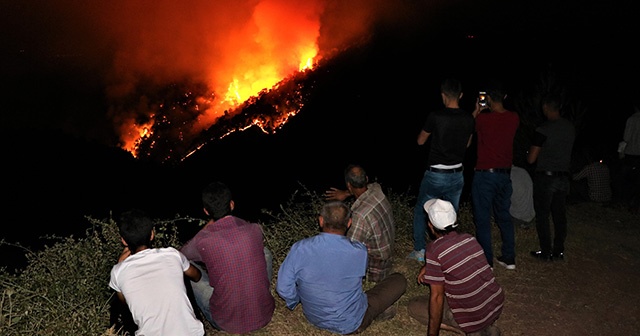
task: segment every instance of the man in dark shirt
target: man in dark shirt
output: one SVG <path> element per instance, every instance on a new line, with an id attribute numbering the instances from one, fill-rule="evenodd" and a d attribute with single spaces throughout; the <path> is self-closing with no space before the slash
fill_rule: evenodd
<path id="1" fill-rule="evenodd" d="M 542 109 L 547 121 L 537 128 L 526 160 L 531 164 L 536 164 L 533 189 L 534 207 L 536 215 L 536 226 L 541 250 L 531 252 L 532 256 L 544 261 L 549 261 L 553 259 L 564 260 L 564 244 L 567 234 L 566 199 L 569 192 L 570 180 L 570 167 L 571 155 L 575 137 L 575 127 L 571 122 L 560 115 L 561 102 L 559 95 L 551 94 L 543 99 Z M 553 218 L 554 230 L 553 244 L 552 243 L 549 216 Z"/>
<path id="2" fill-rule="evenodd" d="M 427 162 L 428 167 L 422 178 L 414 211 L 413 227 L 414 241 L 414 247 L 408 258 L 423 262 L 426 244 L 426 214 L 423 208 L 424 203 L 430 199 L 439 198 L 449 201 L 457 212 L 464 184 L 463 167 L 462 163 L 468 146 L 470 145 L 475 126 L 475 121 L 472 114 L 460 109 L 459 102 L 463 95 L 462 85 L 457 79 L 447 78 L 441 83 L 441 96 L 445 108 L 430 113 L 424 125 L 417 138 L 418 145 L 424 145 L 429 137 L 431 141 Z"/>

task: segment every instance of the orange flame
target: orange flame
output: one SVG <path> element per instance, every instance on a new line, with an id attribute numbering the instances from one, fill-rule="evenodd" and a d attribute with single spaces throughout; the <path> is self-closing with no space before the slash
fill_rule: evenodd
<path id="1" fill-rule="evenodd" d="M 291 6 L 277 0 L 270 0 L 259 3 L 254 9 L 252 23 L 234 36 L 229 36 L 228 55 L 223 55 L 222 60 L 231 59 L 223 71 L 219 69 L 207 75 L 210 89 L 214 92 L 215 97 L 196 97 L 198 108 L 202 108 L 190 131 L 197 133 L 207 129 L 217 122 L 221 117 L 233 115 L 242 104 L 262 92 L 275 88 L 279 82 L 295 73 L 312 69 L 318 60 L 318 50 L 317 41 L 320 29 L 319 8 L 306 8 L 307 13 L 300 13 L 300 6 Z M 137 157 L 138 146 L 152 135 L 153 117 L 151 121 L 141 124 L 129 123 L 122 139 L 122 147 Z M 278 117 L 270 116 L 268 120 L 257 116 L 244 127 L 239 127 L 229 132 L 245 129 L 254 125 L 259 127 L 265 132 L 279 128 L 298 112 L 301 106 L 291 109 L 277 107 Z"/>

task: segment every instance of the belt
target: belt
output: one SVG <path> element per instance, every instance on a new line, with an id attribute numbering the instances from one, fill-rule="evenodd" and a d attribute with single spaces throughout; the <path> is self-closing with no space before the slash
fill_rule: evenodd
<path id="1" fill-rule="evenodd" d="M 537 175 L 538 174 L 549 176 L 570 176 L 570 173 L 565 171 L 536 171 Z"/>
<path id="2" fill-rule="evenodd" d="M 482 172 L 497 173 L 501 173 L 510 174 L 511 170 L 510 168 L 490 168 L 488 169 L 475 169 L 476 172 Z"/>
<path id="3" fill-rule="evenodd" d="M 431 167 L 428 168 L 428 171 L 432 172 L 445 173 L 453 173 L 462 172 L 463 170 L 463 166 L 460 166 L 462 167 L 448 169 L 444 169 Z"/>

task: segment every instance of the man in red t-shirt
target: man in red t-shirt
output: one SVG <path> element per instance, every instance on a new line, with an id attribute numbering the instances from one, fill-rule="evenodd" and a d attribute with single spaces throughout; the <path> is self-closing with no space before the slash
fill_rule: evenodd
<path id="1" fill-rule="evenodd" d="M 493 261 L 491 219 L 492 215 L 501 233 L 502 243 L 501 254 L 497 258 L 498 263 L 510 270 L 515 270 L 515 236 L 514 227 L 510 213 L 512 190 L 512 183 L 510 174 L 513 160 L 513 144 L 515 135 L 519 125 L 519 117 L 517 113 L 507 110 L 503 104 L 506 94 L 500 82 L 492 82 L 487 85 L 487 100 L 488 112 L 481 112 L 482 108 L 478 102 L 473 114 L 476 118 L 477 156 L 471 191 L 473 215 L 476 229 L 476 237 L 483 249 L 489 265 L 493 268 Z"/>

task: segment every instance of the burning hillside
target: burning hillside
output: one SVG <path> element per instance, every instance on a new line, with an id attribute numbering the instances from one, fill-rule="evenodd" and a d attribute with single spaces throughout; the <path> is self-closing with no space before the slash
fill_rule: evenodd
<path id="1" fill-rule="evenodd" d="M 39 28 L 33 32 L 45 37 L 46 44 L 36 47 L 56 55 L 79 55 L 72 60 L 74 68 L 82 69 L 87 66 L 90 79 L 97 87 L 104 88 L 104 100 L 107 107 L 107 131 L 99 133 L 112 145 L 116 137 L 117 145 L 137 157 L 163 161 L 182 160 L 205 142 L 251 126 L 259 127 L 266 132 L 274 132 L 302 109 L 308 89 L 302 82 L 318 64 L 347 49 L 370 38 L 381 21 L 405 22 L 418 6 L 415 1 L 356 0 L 350 1 L 328 0 L 241 0 L 227 1 L 191 0 L 187 1 L 159 0 L 153 2 L 136 0 L 91 1 L 58 0 L 41 2 L 29 10 L 24 10 L 30 19 L 24 22 L 39 22 Z M 106 127 L 101 119 L 95 128 Z M 85 128 L 82 132 L 90 133 L 93 129 Z"/>
<path id="2" fill-rule="evenodd" d="M 157 162 L 172 163 L 184 160 L 207 143 L 224 137 L 236 131 L 241 131 L 254 126 L 269 134 L 274 133 L 280 128 L 304 106 L 305 98 L 313 87 L 313 80 L 309 78 L 307 70 L 290 75 L 269 90 L 265 89 L 245 101 L 232 110 L 226 110 L 213 124 L 199 132 L 195 132 L 200 114 L 215 105 L 215 93 L 207 91 L 206 85 L 172 84 L 159 90 L 154 102 L 149 101 L 149 105 L 157 107 L 155 114 L 151 115 L 149 120 L 140 120 L 133 124 L 141 125 L 139 130 L 131 137 L 132 141 L 127 149 L 137 157 Z"/>

